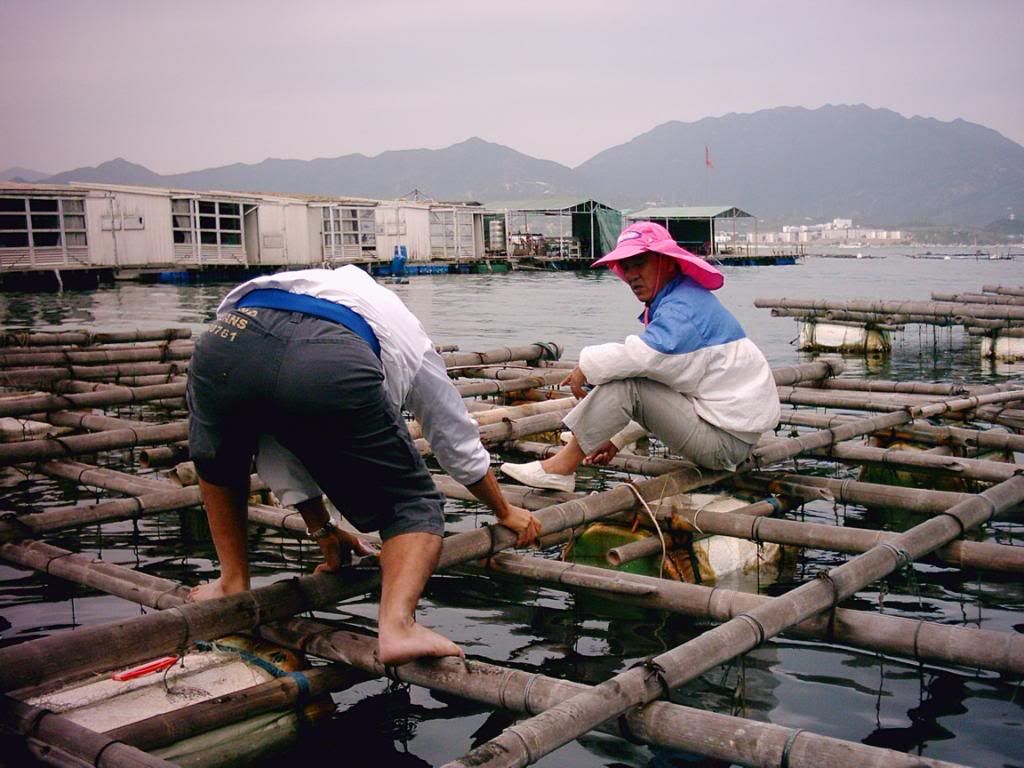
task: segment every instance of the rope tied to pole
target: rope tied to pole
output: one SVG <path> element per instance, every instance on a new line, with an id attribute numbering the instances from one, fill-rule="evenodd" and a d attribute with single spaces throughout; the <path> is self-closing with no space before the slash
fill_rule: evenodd
<path id="1" fill-rule="evenodd" d="M 764 625 L 755 617 L 747 613 L 737 614 L 736 618 L 742 620 L 752 627 L 756 633 L 758 637 L 755 647 L 762 645 L 766 638 L 767 634 Z"/>
<path id="2" fill-rule="evenodd" d="M 914 660 L 920 663 L 924 663 L 920 656 L 919 645 L 919 639 L 921 631 L 925 623 L 924 618 L 918 621 L 913 638 L 913 648 L 912 646 Z"/>
<path id="3" fill-rule="evenodd" d="M 644 498 L 632 481 L 627 481 L 625 484 L 634 494 L 640 502 L 644 510 L 650 518 L 661 544 L 662 558 L 659 570 L 659 577 L 663 577 L 664 573 L 664 565 L 667 558 L 667 547 L 664 534 L 661 529 L 656 517 Z"/>
<path id="4" fill-rule="evenodd" d="M 791 751 L 797 737 L 804 732 L 804 729 L 796 729 L 792 731 L 785 744 L 780 757 L 779 768 L 789 768 L 789 760 Z"/>
<path id="5" fill-rule="evenodd" d="M 909 566 L 913 562 L 908 553 L 905 549 L 896 546 L 891 543 L 887 542 L 881 542 L 880 546 L 892 552 L 895 558 L 896 564 L 896 569 L 901 570 Z"/>
<path id="6" fill-rule="evenodd" d="M 838 605 L 839 599 L 839 590 L 837 585 L 829 572 L 819 572 L 816 577 L 818 579 L 827 582 L 831 588 L 832 592 L 831 610 L 835 610 Z"/>
<path id="7" fill-rule="evenodd" d="M 647 674 L 647 680 L 655 679 L 663 692 L 659 698 L 665 699 L 666 701 L 670 699 L 672 688 L 668 681 L 667 674 L 667 670 L 663 667 L 652 657 L 647 659 L 641 660 L 631 665 L 630 669 L 643 669 Z"/>

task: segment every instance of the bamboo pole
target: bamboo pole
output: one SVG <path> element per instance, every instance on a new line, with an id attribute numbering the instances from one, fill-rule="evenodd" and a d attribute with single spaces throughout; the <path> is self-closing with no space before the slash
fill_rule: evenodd
<path id="1" fill-rule="evenodd" d="M 848 392 L 842 395 L 816 389 L 793 387 L 779 387 L 778 392 L 781 402 L 788 404 L 832 408 L 841 408 L 881 412 L 918 407 L 936 402 L 934 398 L 921 395 L 903 394 L 871 393 L 867 396 L 853 392 Z M 1024 427 L 1024 410 L 984 406 L 974 409 L 974 418 L 995 423 L 1000 423 L 1017 428 Z"/>
<path id="2" fill-rule="evenodd" d="M 189 589 L 175 582 L 135 571 L 131 569 L 72 552 L 41 542 L 29 542 L 13 543 L 0 543 L 0 556 L 10 562 L 23 567 L 30 568 L 126 599 L 134 603 L 160 609 L 181 605 L 187 598 Z"/>
<path id="3" fill-rule="evenodd" d="M 380 583 L 377 575 L 358 577 L 344 583 L 329 574 L 313 574 L 211 601 L 193 603 L 128 620 L 89 627 L 0 648 L 0 692 L 38 684 L 52 678 L 93 671 L 169 653 L 198 640 L 212 639 L 232 632 L 243 631 L 372 590 Z M 579 526 L 610 514 L 635 508 L 638 494 L 651 501 L 722 480 L 728 473 L 681 471 L 556 505 L 535 513 L 544 533 Z M 480 558 L 514 545 L 515 533 L 499 525 L 491 525 L 445 538 L 439 568 Z"/>
<path id="4" fill-rule="evenodd" d="M 192 333 L 190 328 L 167 328 L 156 330 L 140 330 L 93 333 L 84 330 L 53 332 L 5 332 L 0 335 L 0 347 L 25 347 L 67 345 L 89 346 L 99 344 L 124 343 L 132 343 L 150 341 L 167 341 L 190 338 Z"/>
<path id="5" fill-rule="evenodd" d="M 930 444 L 950 445 L 980 450 L 1013 451 L 1024 451 L 1024 435 L 1014 434 L 1002 428 L 978 429 L 944 426 L 936 426 L 919 422 L 889 429 L 874 434 L 893 438 L 920 441 Z M 847 423 L 858 417 L 841 414 L 827 415 L 800 410 L 784 410 L 779 423 L 811 427 L 817 429 L 828 428 L 837 424 Z"/>
<path id="6" fill-rule="evenodd" d="M 191 456 L 187 442 L 182 442 L 169 446 L 161 446 L 141 449 L 138 457 L 141 468 L 155 468 L 170 467 L 189 460 Z"/>
<path id="7" fill-rule="evenodd" d="M 889 313 L 859 312 L 844 310 L 823 310 L 797 309 L 774 307 L 771 311 L 771 317 L 791 317 L 806 322 L 839 323 L 850 322 L 863 326 L 867 325 L 872 327 L 914 324 L 951 325 L 957 324 L 952 318 L 938 318 L 928 315 L 897 313 Z"/>
<path id="8" fill-rule="evenodd" d="M 152 426 L 152 423 L 77 411 L 56 411 L 45 414 L 45 420 L 54 425 L 68 427 L 90 431 L 105 431 L 117 429 L 135 429 Z"/>
<path id="9" fill-rule="evenodd" d="M 972 305 L 948 302 L 917 301 L 867 300 L 848 300 L 844 301 L 816 299 L 770 298 L 756 298 L 753 306 L 760 308 L 778 307 L 787 309 L 834 310 L 887 314 L 891 313 L 910 314 L 955 318 L 961 316 L 1003 320 L 1024 320 L 1024 307 Z"/>
<path id="10" fill-rule="evenodd" d="M 0 715 L 5 723 L 17 732 L 33 737 L 48 745 L 52 745 L 89 764 L 105 768 L 173 768 L 173 764 L 104 735 L 98 734 L 65 718 L 41 708 L 30 706 L 0 693 Z"/>
<path id="11" fill-rule="evenodd" d="M 850 462 L 918 471 L 935 472 L 985 482 L 999 482 L 1022 472 L 1021 468 L 1014 464 L 969 458 L 937 455 L 933 453 L 904 450 L 893 448 L 881 448 L 862 445 L 836 444 L 811 451 L 812 455 L 834 458 Z"/>
<path id="12" fill-rule="evenodd" d="M 1007 305 L 1024 305 L 1024 297 L 1020 297 L 1003 295 L 990 295 L 974 293 L 941 293 L 933 292 L 930 297 L 935 301 L 973 304 L 975 303 L 984 304 Z"/>
<path id="13" fill-rule="evenodd" d="M 142 363 L 104 366 L 82 366 L 74 365 L 59 367 L 6 369 L 0 370 L 0 384 L 7 386 L 33 387 L 42 386 L 49 382 L 65 379 L 86 380 L 109 380 L 115 383 L 126 377 L 142 375 L 155 375 L 160 374 L 171 376 L 183 374 L 188 368 L 188 361 L 180 361 L 175 363 Z"/>
<path id="14" fill-rule="evenodd" d="M 867 507 L 883 507 L 923 513 L 940 514 L 953 505 L 971 498 L 972 494 L 899 487 L 862 482 L 849 479 L 842 480 L 792 474 L 778 475 L 754 472 L 736 478 L 735 487 L 792 496 L 818 489 L 825 493 L 824 499 L 839 504 L 855 504 Z"/>
<path id="15" fill-rule="evenodd" d="M 989 336 L 995 338 L 1024 338 L 1024 328 L 1013 327 L 993 329 L 969 327 L 966 332 L 973 336 Z"/>
<path id="16" fill-rule="evenodd" d="M 891 768 L 917 768 L 950 765 L 929 759 L 827 737 L 810 732 L 705 711 L 668 702 L 656 702 L 644 708 L 628 712 L 621 723 L 602 726 L 604 732 L 678 750 L 695 752 L 729 762 L 764 768 L 787 765 L 791 768 L 815 768 L 826 764 L 834 768 L 864 768 L 871 766 Z M 488 705 L 531 714 L 541 712 L 591 687 L 583 684 L 469 660 L 444 659 L 412 662 L 387 671 L 373 657 L 373 640 L 347 631 L 333 630 L 318 622 L 303 620 L 267 628 L 267 638 L 286 647 L 302 647 L 324 658 L 345 662 L 380 675 L 388 672 L 400 681 L 475 700 Z"/>
<path id="17" fill-rule="evenodd" d="M 915 661 L 988 670 L 1007 675 L 1024 673 L 1024 634 L 956 626 L 928 620 L 907 618 L 853 609 L 837 608 L 833 611 L 811 617 L 787 629 L 785 635 L 843 644 L 875 653 L 885 653 Z M 481 566 L 466 566 L 461 570 L 478 571 L 484 568 L 496 575 L 559 586 L 566 589 L 616 596 L 634 605 L 724 623 L 760 606 L 770 605 L 776 598 L 729 589 L 688 583 L 536 557 L 525 557 L 510 553 L 500 553 Z"/>
<path id="18" fill-rule="evenodd" d="M 445 768 L 492 766 L 526 766 L 611 718 L 620 716 L 632 707 L 652 701 L 723 662 L 750 649 L 819 612 L 833 608 L 862 587 L 946 543 L 999 512 L 1024 501 L 1024 477 L 1018 476 L 1006 481 L 912 529 L 828 572 L 827 576 L 802 585 L 764 606 L 759 606 L 655 658 L 643 666 L 624 672 L 537 715 L 505 730 L 501 735 L 470 751 L 465 758 L 448 764 Z"/>
<path id="19" fill-rule="evenodd" d="M 165 362 L 169 360 L 187 360 L 191 357 L 194 346 L 191 342 L 171 343 L 155 347 L 94 351 L 41 352 L 28 353 L 24 352 L 12 353 L 0 356 L 4 365 L 12 367 L 19 366 L 73 364 L 91 365 L 134 362 Z"/>
<path id="20" fill-rule="evenodd" d="M 1001 295 L 1024 297 L 1024 287 L 1008 287 L 996 285 L 983 285 L 981 289 L 985 292 L 994 293 Z"/>
<path id="21" fill-rule="evenodd" d="M 188 437 L 188 423 L 182 421 L 133 429 L 117 429 L 79 435 L 73 435 L 0 444 L 0 466 L 9 466 L 21 463 L 42 461 L 55 458 L 88 454 L 103 451 L 180 441 Z"/>
<path id="22" fill-rule="evenodd" d="M 680 508 L 673 513 L 671 526 L 672 530 L 695 531 L 744 539 L 752 541 L 821 549 L 854 554 L 860 554 L 881 543 L 894 541 L 899 533 L 770 518 L 757 519 L 772 514 L 766 510 L 755 516 L 742 510 L 707 512 L 700 514 L 698 510 Z M 1007 573 L 1024 573 L 1024 548 L 994 543 L 966 541 L 955 541 L 934 551 L 931 557 L 940 562 L 958 567 Z M 657 537 L 651 537 L 657 546 L 650 554 L 661 549 Z M 613 560 L 610 549 L 608 559 L 613 566 L 621 563 Z"/>
<path id="23" fill-rule="evenodd" d="M 491 380 L 483 380 L 465 384 L 455 384 L 455 387 L 463 398 L 502 393 L 547 386 L 557 386 L 566 377 L 562 371 L 553 371 L 532 376 L 501 381 Z"/>
<path id="24" fill-rule="evenodd" d="M 16 416 L 33 413 L 80 408 L 91 408 L 138 403 L 169 398 L 183 397 L 185 393 L 185 383 L 174 383 L 134 388 L 120 386 L 99 392 L 73 395 L 45 395 L 0 399 L 0 416 Z"/>
<path id="25" fill-rule="evenodd" d="M 453 352 L 441 354 L 447 368 L 467 366 L 503 363 L 517 360 L 528 361 L 536 361 L 547 359 L 557 360 L 561 355 L 562 347 L 554 342 L 546 342 L 514 347 L 501 347 L 490 350 L 478 352 Z"/>

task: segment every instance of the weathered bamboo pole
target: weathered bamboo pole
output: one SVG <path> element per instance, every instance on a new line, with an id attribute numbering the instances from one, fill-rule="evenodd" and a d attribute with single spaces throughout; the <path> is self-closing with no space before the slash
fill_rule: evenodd
<path id="1" fill-rule="evenodd" d="M 0 715 L 5 723 L 14 730 L 53 746 L 89 764 L 103 768 L 174 768 L 173 764 L 104 735 L 97 733 L 44 709 L 30 706 L 0 693 Z"/>
<path id="2" fill-rule="evenodd" d="M 760 520 L 756 518 L 771 514 L 770 510 L 755 517 L 740 510 L 699 513 L 695 510 L 682 508 L 675 511 L 670 525 L 673 530 L 696 531 L 750 540 L 857 554 L 865 552 L 881 543 L 896 539 L 899 533 L 772 518 Z M 1009 573 L 1024 573 L 1024 548 L 994 543 L 966 541 L 955 541 L 934 551 L 930 556 L 940 562 L 958 567 Z M 657 545 L 648 555 L 661 550 L 657 537 L 651 537 Z M 608 559 L 613 566 L 621 563 L 613 560 L 610 549 Z"/>
<path id="3" fill-rule="evenodd" d="M 464 759 L 449 763 L 447 768 L 490 766 L 526 766 L 609 719 L 622 715 L 632 707 L 649 702 L 682 685 L 719 664 L 754 647 L 794 625 L 845 600 L 862 587 L 956 538 L 963 532 L 991 518 L 995 514 L 1024 501 L 1024 477 L 1018 476 L 1006 481 L 924 523 L 875 548 L 828 572 L 827 577 L 806 583 L 764 606 L 759 606 L 655 658 L 642 667 L 632 669 L 564 701 L 541 714 L 506 729 L 501 735 L 468 753 Z"/>
<path id="4" fill-rule="evenodd" d="M 475 352 L 451 352 L 441 354 L 447 368 L 480 365 L 486 365 L 516 361 L 537 361 L 546 359 L 557 360 L 561 355 L 562 347 L 554 342 L 544 342 L 515 347 L 501 347 L 490 350 Z"/>
<path id="5" fill-rule="evenodd" d="M 657 702 L 625 714 L 623 724 L 602 726 L 604 732 L 757 768 L 775 768 L 783 764 L 793 768 L 810 768 L 828 764 L 832 768 L 917 768 L 950 765 L 924 758 L 827 737 L 805 731 L 705 711 L 667 702 Z M 591 689 L 587 685 L 474 661 L 447 659 L 414 662 L 386 671 L 373 656 L 374 644 L 371 638 L 329 628 L 317 622 L 304 620 L 267 628 L 267 638 L 286 647 L 302 647 L 323 658 L 341 661 L 377 674 L 392 673 L 399 680 L 467 698 L 492 706 L 534 715 L 577 694 Z"/>
<path id="6" fill-rule="evenodd" d="M 29 537 L 36 537 L 47 533 L 99 523 L 133 519 L 162 512 L 183 509 L 200 505 L 202 500 L 198 486 L 177 489 L 172 486 L 169 490 L 149 493 L 124 499 L 118 499 L 87 506 L 58 507 L 35 513 L 19 516 L 13 520 L 0 520 L 0 542 Z"/>
<path id="7" fill-rule="evenodd" d="M 983 285 L 981 289 L 985 292 L 1003 295 L 1024 297 L 1024 287 L 1012 287 L 996 285 Z"/>
<path id="8" fill-rule="evenodd" d="M 9 466 L 21 463 L 43 461 L 56 458 L 88 454 L 95 452 L 180 441 L 188 437 L 188 424 L 184 421 L 133 429 L 120 429 L 84 434 L 0 444 L 0 466 Z"/>
<path id="9" fill-rule="evenodd" d="M 1008 338 L 1024 338 L 1024 328 L 1012 327 L 1007 327 L 995 329 L 984 328 L 968 327 L 966 332 L 972 336 L 988 336 L 997 338 L 1001 337 Z"/>
<path id="10" fill-rule="evenodd" d="M 59 359 L 63 356 L 88 354 L 96 356 L 103 354 L 115 354 L 125 352 L 139 352 L 165 349 L 171 346 L 178 348 L 192 345 L 191 341 L 174 344 L 168 342 L 129 344 L 107 344 L 89 347 L 71 346 L 66 345 L 46 347 L 13 348 L 0 346 L 0 363 L 11 367 L 49 365 L 70 361 L 67 359 Z M 76 360 L 83 363 L 88 364 L 88 360 Z"/>
<path id="11" fill-rule="evenodd" d="M 86 380 L 108 380 L 115 383 L 123 378 L 132 376 L 161 374 L 171 376 L 183 374 L 188 368 L 188 361 L 181 361 L 174 363 L 143 363 L 103 366 L 65 366 L 61 367 L 5 369 L 0 370 L 0 385 L 28 387 L 42 386 L 48 382 L 65 379 Z"/>
<path id="12" fill-rule="evenodd" d="M 862 326 L 869 325 L 873 327 L 888 326 L 899 326 L 917 323 L 922 323 L 936 325 L 954 325 L 958 323 L 952 318 L 937 318 L 932 316 L 901 313 L 893 313 L 889 314 L 840 310 L 820 310 L 796 309 L 775 307 L 771 309 L 771 317 L 791 317 L 806 322 L 816 322 L 840 324 L 846 322 L 854 323 Z"/>
<path id="13" fill-rule="evenodd" d="M 887 314 L 891 313 L 924 315 L 936 317 L 947 317 L 954 318 L 965 315 L 971 317 L 1005 320 L 1024 320 L 1024 307 L 973 305 L 947 302 L 875 300 L 836 300 L 781 298 L 758 298 L 754 300 L 754 307 L 818 310 L 835 310 Z"/>
<path id="14" fill-rule="evenodd" d="M 890 429 L 874 434 L 896 438 L 921 441 L 929 444 L 950 445 L 981 450 L 1011 451 L 1024 451 L 1024 435 L 1014 434 L 1000 427 L 986 430 L 934 425 L 918 422 Z M 815 413 L 804 410 L 783 410 L 780 423 L 821 429 L 848 422 L 858 417 L 842 414 L 825 414 Z"/>
<path id="15" fill-rule="evenodd" d="M 779 387 L 778 392 L 781 402 L 793 405 L 801 405 L 830 408 L 841 408 L 882 412 L 914 407 L 936 402 L 935 398 L 921 395 L 906 394 L 868 393 L 868 397 L 850 391 L 842 395 L 817 389 L 794 387 Z M 975 418 L 993 423 L 1002 423 L 1017 428 L 1024 426 L 1024 410 L 983 406 L 973 410 Z"/>
<path id="16" fill-rule="evenodd" d="M 99 344 L 124 343 L 134 343 L 148 341 L 167 341 L 190 338 L 192 333 L 190 328 L 168 328 L 155 330 L 139 330 L 95 333 L 83 330 L 51 332 L 5 332 L 0 335 L 0 347 L 26 347 L 64 345 L 72 345 L 87 346 Z"/>
<path id="17" fill-rule="evenodd" d="M 141 720 L 107 732 L 106 736 L 142 750 L 153 750 L 268 712 L 272 712 L 292 707 L 302 708 L 309 700 L 348 688 L 372 676 L 340 663 L 291 673 L 252 687 Z"/>
<path id="18" fill-rule="evenodd" d="M 794 456 L 800 452 L 823 448 L 838 442 L 880 430 L 911 422 L 916 419 L 968 411 L 978 412 L 979 406 L 1017 401 L 1024 395 L 1024 391 L 1011 391 L 947 400 L 936 403 L 911 407 L 904 410 L 864 419 L 807 435 L 779 440 L 767 446 L 758 446 L 754 451 L 754 465 L 760 466 Z"/>
<path id="19" fill-rule="evenodd" d="M 106 431 L 116 429 L 136 429 L 142 427 L 154 426 L 152 423 L 77 411 L 56 411 L 45 414 L 45 420 L 54 425 L 69 427 L 91 431 Z"/>
<path id="20" fill-rule="evenodd" d="M 0 543 L 0 557 L 14 564 L 33 569 L 120 597 L 141 605 L 161 609 L 182 604 L 187 598 L 189 589 L 175 582 L 135 571 L 131 569 L 72 552 L 41 542 Z"/>
<path id="21" fill-rule="evenodd" d="M 969 394 L 982 394 L 971 390 L 962 384 L 939 384 L 909 381 L 898 381 L 874 379 L 846 379 L 832 379 L 808 386 L 825 390 L 850 390 L 860 392 L 889 392 L 939 396 L 946 397 Z"/>
<path id="22" fill-rule="evenodd" d="M 463 398 L 502 393 L 547 386 L 556 386 L 566 377 L 563 371 L 552 371 L 531 376 L 500 381 L 494 380 L 482 380 L 464 384 L 454 384 Z"/>
<path id="23" fill-rule="evenodd" d="M 919 662 L 953 665 L 988 670 L 1007 675 L 1024 673 L 1024 636 L 1018 633 L 977 629 L 845 608 L 837 608 L 833 611 L 811 617 L 787 629 L 784 634 L 846 645 L 874 652 L 886 653 Z M 561 586 L 568 589 L 616 595 L 635 605 L 723 623 L 760 606 L 770 605 L 776 598 L 719 587 L 713 587 L 616 571 L 536 557 L 526 557 L 510 553 L 500 553 L 481 566 L 466 565 L 461 570 L 478 571 L 484 568 L 495 574 Z"/>
<path id="24" fill-rule="evenodd" d="M 171 652 L 197 640 L 211 639 L 233 632 L 250 630 L 263 623 L 277 620 L 372 590 L 380 583 L 377 574 L 343 582 L 330 574 L 313 574 L 211 601 L 193 603 L 125 621 L 77 629 L 74 633 L 61 633 L 0 649 L 0 692 L 38 684 L 52 678 L 103 669 L 118 664 L 126 664 Z M 651 501 L 716 482 L 728 475 L 722 472 L 681 471 L 552 506 L 535 513 L 544 533 L 579 526 L 610 514 L 636 507 L 638 494 Z M 445 538 L 439 567 L 444 568 L 514 546 L 515 533 L 499 525 L 491 525 Z"/>
<path id="25" fill-rule="evenodd" d="M 1024 468 L 1009 463 L 941 455 L 925 452 L 918 452 L 893 448 L 881 448 L 862 445 L 836 444 L 811 451 L 812 455 L 834 458 L 849 462 L 954 475 L 958 477 L 986 482 L 998 482 L 1023 472 Z"/>
<path id="26" fill-rule="evenodd" d="M 98 392 L 74 395 L 45 395 L 0 399 L 0 416 L 16 416 L 33 413 L 80 408 L 91 408 L 138 403 L 161 399 L 183 397 L 185 393 L 185 384 L 180 382 L 136 388 L 124 387 L 117 387 Z"/>
<path id="27" fill-rule="evenodd" d="M 140 450 L 138 456 L 140 466 L 144 468 L 155 468 L 170 467 L 189 460 L 191 456 L 187 442 L 180 442 L 173 445 L 147 448 Z"/>
<path id="28" fill-rule="evenodd" d="M 122 349 L 106 351 L 71 351 L 59 352 L 11 353 L 0 356 L 5 366 L 57 365 L 62 364 L 94 365 L 133 362 L 165 362 L 169 360 L 185 360 L 191 358 L 194 346 L 192 342 L 172 343 L 164 345 L 134 349 Z"/>
<path id="29" fill-rule="evenodd" d="M 1017 306 L 1024 305 L 1024 297 L 1020 297 L 995 294 L 997 295 L 973 293 L 949 293 L 933 292 L 930 297 L 935 301 L 973 304 L 976 303 L 982 304 L 1011 305 Z"/>
<path id="30" fill-rule="evenodd" d="M 168 490 L 171 486 L 169 482 L 150 476 L 142 476 L 69 460 L 54 460 L 35 465 L 34 471 L 47 476 L 69 480 L 82 485 L 91 486 L 126 494 L 137 495 Z"/>
<path id="31" fill-rule="evenodd" d="M 448 372 L 451 377 L 461 378 L 503 380 L 519 378 L 539 372 L 537 367 L 525 364 L 510 363 L 498 366 L 475 366 L 448 368 Z"/>

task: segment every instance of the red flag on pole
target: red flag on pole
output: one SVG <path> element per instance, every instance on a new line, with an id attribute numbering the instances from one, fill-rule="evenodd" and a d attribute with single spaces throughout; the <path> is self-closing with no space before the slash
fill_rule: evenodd
<path id="1" fill-rule="evenodd" d="M 713 162 L 710 157 L 710 151 L 708 145 L 705 145 L 705 163 L 706 167 L 710 169 L 714 168 Z"/>

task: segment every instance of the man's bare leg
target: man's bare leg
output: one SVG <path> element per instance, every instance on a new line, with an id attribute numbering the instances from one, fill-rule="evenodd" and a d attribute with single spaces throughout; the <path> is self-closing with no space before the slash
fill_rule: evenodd
<path id="1" fill-rule="evenodd" d="M 189 599 L 193 601 L 209 600 L 248 590 L 250 586 L 249 564 L 247 544 L 247 523 L 248 485 L 237 487 L 216 485 L 200 479 L 199 483 L 221 569 L 220 577 L 212 582 L 194 587 L 191 591 Z"/>
<path id="2" fill-rule="evenodd" d="M 412 532 L 395 536 L 385 541 L 380 554 L 380 563 L 382 571 L 382 593 L 378 618 L 379 638 L 378 659 L 385 665 L 399 665 L 421 657 L 465 656 L 460 648 L 445 637 L 416 623 L 415 609 L 425 585 L 438 563 L 442 546 L 441 537 L 430 533 Z"/>
<path id="3" fill-rule="evenodd" d="M 586 456 L 574 435 L 572 435 L 569 440 L 555 455 L 541 461 L 541 467 L 546 472 L 561 475 L 572 475 Z"/>

